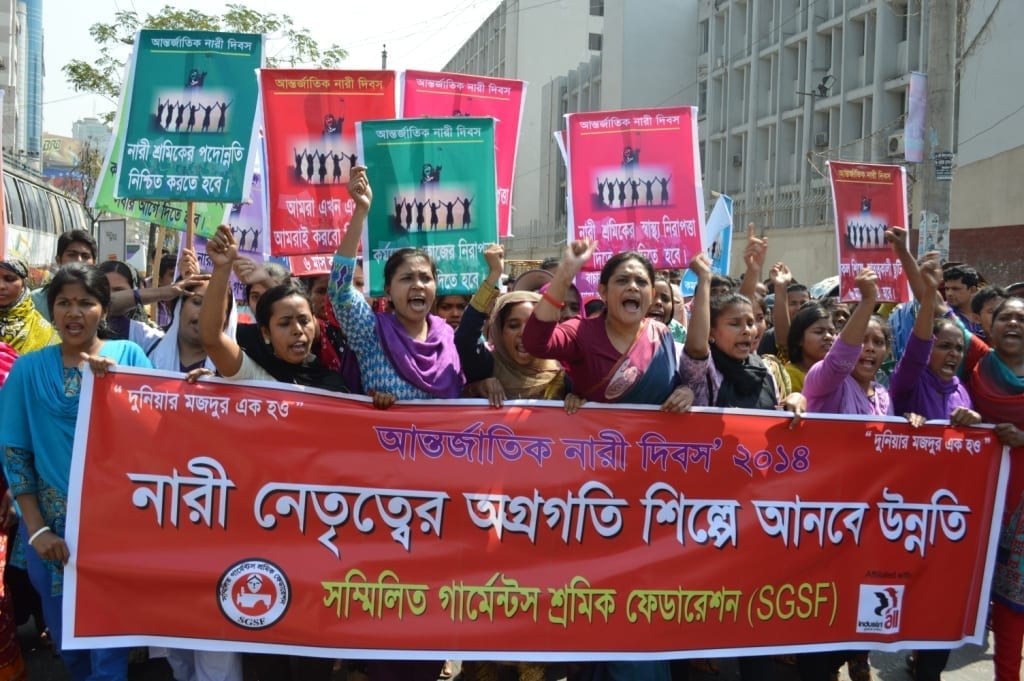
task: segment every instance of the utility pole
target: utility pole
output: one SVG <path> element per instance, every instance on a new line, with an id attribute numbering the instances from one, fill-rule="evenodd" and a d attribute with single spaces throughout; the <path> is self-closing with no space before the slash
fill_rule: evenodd
<path id="1" fill-rule="evenodd" d="M 957 0 L 931 0 L 923 5 L 929 13 L 927 64 L 927 102 L 925 136 L 925 156 L 922 181 L 922 207 L 919 226 L 919 238 L 925 241 L 929 250 L 939 250 L 945 260 L 949 260 L 949 251 L 955 104 L 955 82 L 958 6 Z"/>

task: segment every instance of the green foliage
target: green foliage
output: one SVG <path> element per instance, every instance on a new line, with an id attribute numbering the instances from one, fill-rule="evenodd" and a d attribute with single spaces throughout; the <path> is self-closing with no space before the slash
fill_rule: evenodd
<path id="1" fill-rule="evenodd" d="M 116 106 L 120 95 L 122 75 L 127 56 L 126 46 L 131 46 L 139 29 L 226 31 L 231 32 L 264 34 L 268 40 L 278 44 L 283 41 L 284 46 L 265 58 L 268 68 L 307 66 L 334 68 L 348 55 L 344 49 L 334 44 L 323 48 L 310 35 L 308 29 L 295 27 L 287 15 L 272 13 L 263 14 L 241 4 L 227 3 L 221 15 L 207 14 L 196 9 L 182 10 L 166 5 L 157 13 L 142 17 L 133 10 L 118 10 L 110 23 L 97 23 L 88 28 L 92 40 L 99 48 L 99 55 L 91 59 L 74 59 L 61 69 L 76 91 L 89 92 L 103 96 Z M 109 121 L 113 114 L 104 117 Z"/>

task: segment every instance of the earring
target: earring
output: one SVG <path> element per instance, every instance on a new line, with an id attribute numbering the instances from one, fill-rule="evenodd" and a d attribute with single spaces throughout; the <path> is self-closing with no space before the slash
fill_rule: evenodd
<path id="1" fill-rule="evenodd" d="M 264 336 L 263 339 L 265 344 L 269 346 L 271 343 L 271 341 L 269 337 Z"/>
<path id="2" fill-rule="evenodd" d="M 710 339 L 709 337 L 709 344 L 715 344 L 715 340 L 712 336 Z"/>

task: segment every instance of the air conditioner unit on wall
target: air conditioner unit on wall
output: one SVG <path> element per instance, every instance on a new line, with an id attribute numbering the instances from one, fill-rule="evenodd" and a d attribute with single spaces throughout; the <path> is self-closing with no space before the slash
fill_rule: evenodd
<path id="1" fill-rule="evenodd" d="M 829 142 L 829 137 L 827 132 L 816 132 L 814 139 L 815 146 L 820 148 L 828 146 Z"/>
<path id="2" fill-rule="evenodd" d="M 904 133 L 896 133 L 889 136 L 888 141 L 888 150 L 889 156 L 903 156 L 905 152 L 904 139 Z"/>
<path id="3" fill-rule="evenodd" d="M 742 166 L 742 155 L 738 153 L 732 156 L 732 164 L 734 167 L 738 167 Z"/>

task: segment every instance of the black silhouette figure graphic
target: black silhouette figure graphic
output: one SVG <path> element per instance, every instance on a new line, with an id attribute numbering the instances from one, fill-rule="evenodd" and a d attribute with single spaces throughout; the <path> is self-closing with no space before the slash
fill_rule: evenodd
<path id="1" fill-rule="evenodd" d="M 442 204 L 439 202 L 435 202 L 429 201 L 428 205 L 430 209 L 430 225 L 432 231 L 436 231 L 439 221 L 438 210 Z"/>
<path id="2" fill-rule="evenodd" d="M 315 148 L 312 153 L 306 152 L 306 176 L 307 182 L 312 183 L 314 172 L 314 159 L 316 151 Z"/>
<path id="3" fill-rule="evenodd" d="M 192 132 L 195 126 L 196 120 L 196 113 L 201 107 L 192 103 L 189 103 L 189 114 L 187 124 L 186 126 L 187 132 Z"/>
<path id="4" fill-rule="evenodd" d="M 614 205 L 614 198 L 615 182 L 613 179 L 609 179 L 606 184 L 607 188 L 607 205 L 611 207 Z"/>
<path id="5" fill-rule="evenodd" d="M 156 117 L 157 127 L 163 127 L 163 115 L 166 108 L 170 103 L 170 101 L 164 102 L 158 98 L 158 104 Z"/>
<path id="6" fill-rule="evenodd" d="M 204 113 L 203 119 L 201 127 L 202 132 L 208 132 L 211 122 L 211 115 L 214 105 L 201 105 L 200 108 L 203 109 Z"/>
<path id="7" fill-rule="evenodd" d="M 341 162 L 343 157 L 336 152 L 331 154 L 332 166 L 332 178 L 335 183 L 340 183 L 342 178 L 342 171 Z"/>
<path id="8" fill-rule="evenodd" d="M 406 231 L 411 230 L 413 220 L 412 215 L 413 203 L 410 199 L 410 201 L 405 203 L 405 210 L 406 214 L 405 219 Z"/>
<path id="9" fill-rule="evenodd" d="M 604 192 L 604 188 L 606 184 L 605 180 L 598 178 L 597 181 L 597 195 L 599 200 L 603 202 Z"/>
<path id="10" fill-rule="evenodd" d="M 618 189 L 618 196 L 619 208 L 624 207 L 626 196 L 625 188 L 628 183 L 624 180 L 617 180 L 616 182 Z"/>
<path id="11" fill-rule="evenodd" d="M 225 103 L 219 102 L 215 103 L 215 106 L 220 110 L 220 116 L 217 127 L 217 132 L 219 133 L 225 131 L 226 121 L 226 111 L 234 101 Z"/>
<path id="12" fill-rule="evenodd" d="M 463 208 L 462 219 L 462 228 L 469 228 L 471 223 L 470 206 L 475 197 L 473 198 L 464 198 L 460 200 L 458 197 L 455 202 L 461 202 Z"/>
<path id="13" fill-rule="evenodd" d="M 358 157 L 354 152 L 353 154 L 347 155 L 347 158 L 349 162 L 349 173 L 351 177 L 351 172 L 354 167 L 357 163 Z M 341 155 L 344 157 L 346 156 L 343 152 Z"/>
<path id="14" fill-rule="evenodd" d="M 170 129 L 172 122 L 173 116 L 176 106 L 179 103 L 177 102 L 173 105 L 171 105 L 168 99 L 167 109 L 166 123 L 162 126 L 166 129 Z"/>
<path id="15" fill-rule="evenodd" d="M 424 209 L 428 203 L 425 202 L 415 201 L 416 213 L 416 222 L 418 230 L 422 232 L 425 219 Z"/>
<path id="16" fill-rule="evenodd" d="M 328 154 L 325 152 L 320 152 L 316 154 L 318 161 L 318 173 L 320 184 L 326 184 Z"/>
<path id="17" fill-rule="evenodd" d="M 393 199 L 395 211 L 395 222 L 398 227 L 403 227 L 402 216 L 402 211 L 405 204 L 405 200 L 398 197 L 394 197 Z"/>
<path id="18" fill-rule="evenodd" d="M 446 215 L 445 219 L 446 223 L 446 230 L 450 230 L 454 228 L 454 209 L 456 201 L 451 201 L 441 203 L 446 207 Z"/>
<path id="19" fill-rule="evenodd" d="M 207 72 L 200 72 L 197 68 L 192 68 L 189 73 L 186 80 L 185 88 L 199 88 L 203 86 Z"/>
<path id="20" fill-rule="evenodd" d="M 303 178 L 302 167 L 302 163 L 305 153 L 305 149 L 301 153 L 297 151 L 297 148 L 293 147 L 293 152 L 295 167 L 295 171 L 297 179 L 301 181 Z"/>
<path id="21" fill-rule="evenodd" d="M 660 201 L 661 205 L 668 205 L 669 197 L 668 185 L 672 177 L 670 174 L 667 178 L 654 178 L 659 183 L 661 191 L 660 194 Z"/>
<path id="22" fill-rule="evenodd" d="M 645 187 L 645 200 L 647 206 L 652 206 L 654 201 L 653 186 L 656 181 L 656 178 L 645 180 L 641 180 Z"/>
<path id="23" fill-rule="evenodd" d="M 180 128 L 184 122 L 184 112 L 188 104 L 182 103 L 177 104 L 177 114 L 175 120 L 175 130 L 176 132 L 180 131 Z"/>
<path id="24" fill-rule="evenodd" d="M 639 188 L 640 182 L 630 178 L 629 183 L 631 187 L 631 206 L 635 207 L 638 204 L 640 196 L 639 193 Z"/>
<path id="25" fill-rule="evenodd" d="M 235 232 L 239 233 L 238 246 L 238 250 L 245 250 L 245 241 L 247 236 L 249 232 L 249 228 L 239 229 L 240 230 L 232 229 L 233 234 Z"/>

